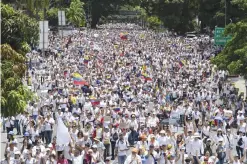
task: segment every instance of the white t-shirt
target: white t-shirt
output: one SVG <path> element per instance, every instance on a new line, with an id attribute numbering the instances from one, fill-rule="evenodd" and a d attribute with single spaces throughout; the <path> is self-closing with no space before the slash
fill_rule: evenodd
<path id="1" fill-rule="evenodd" d="M 32 115 L 33 114 L 34 115 L 38 115 L 38 107 L 34 108 L 33 109 Z"/>
<path id="2" fill-rule="evenodd" d="M 73 164 L 83 164 L 83 155 L 80 155 L 76 157 L 73 157 Z"/>
<path id="3" fill-rule="evenodd" d="M 156 162 L 159 158 L 159 153 L 158 155 L 156 151 L 154 151 L 152 152 L 153 156 L 149 155 L 146 161 L 146 164 L 155 164 L 155 160 Z"/>
<path id="4" fill-rule="evenodd" d="M 12 152 L 10 149 L 10 147 L 8 147 L 6 151 L 9 152 L 10 156 L 10 158 L 14 158 L 15 156 L 15 154 L 14 153 L 18 151 L 18 148 L 16 147 L 15 146 Z"/>
<path id="5" fill-rule="evenodd" d="M 48 121 L 46 118 L 45 127 L 45 131 L 47 131 L 52 130 L 52 126 L 55 122 L 53 118 L 50 118 Z"/>
<path id="6" fill-rule="evenodd" d="M 127 153 L 128 145 L 129 145 L 127 141 L 125 140 L 121 141 L 119 139 L 116 143 L 116 147 L 118 148 L 118 156 L 122 156 L 127 155 Z"/>
<path id="7" fill-rule="evenodd" d="M 142 162 L 141 157 L 138 155 L 137 154 L 135 158 L 134 159 L 132 155 L 129 155 L 125 161 L 124 165 L 125 164 L 141 164 Z"/>
<path id="8" fill-rule="evenodd" d="M 31 160 L 27 159 L 26 158 L 25 164 L 35 164 L 35 159 L 33 158 L 29 159 Z"/>

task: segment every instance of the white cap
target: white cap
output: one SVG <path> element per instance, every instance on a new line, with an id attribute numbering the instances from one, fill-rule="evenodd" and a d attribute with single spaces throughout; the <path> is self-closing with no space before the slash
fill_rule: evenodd
<path id="1" fill-rule="evenodd" d="M 21 152 L 19 151 L 14 152 L 15 155 L 21 155 Z"/>
<path id="2" fill-rule="evenodd" d="M 218 141 L 218 142 L 222 141 L 223 143 L 223 138 L 219 138 Z"/>

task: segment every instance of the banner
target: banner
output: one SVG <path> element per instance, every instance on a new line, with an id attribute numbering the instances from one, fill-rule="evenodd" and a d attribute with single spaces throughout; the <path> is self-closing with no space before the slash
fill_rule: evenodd
<path id="1" fill-rule="evenodd" d="M 57 129 L 57 133 L 56 138 L 57 136 L 56 143 L 56 144 L 61 146 L 64 145 L 68 145 L 70 143 L 71 139 L 68 129 L 63 122 L 61 118 L 58 118 Z"/>

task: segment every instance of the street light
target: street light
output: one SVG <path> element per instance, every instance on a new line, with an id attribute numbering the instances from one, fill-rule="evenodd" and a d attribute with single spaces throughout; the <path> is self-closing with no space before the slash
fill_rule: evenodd
<path id="1" fill-rule="evenodd" d="M 247 101 L 247 79 L 245 79 L 245 84 L 246 90 L 245 97 Z"/>

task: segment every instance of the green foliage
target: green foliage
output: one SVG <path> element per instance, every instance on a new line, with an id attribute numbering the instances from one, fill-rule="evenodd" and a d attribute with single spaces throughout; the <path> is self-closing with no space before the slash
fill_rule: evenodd
<path id="1" fill-rule="evenodd" d="M 2 29 L 2 44 L 8 43 L 12 47 L 19 52 L 26 53 L 27 53 L 29 49 L 28 49 L 26 44 L 32 45 L 37 43 L 39 35 L 38 36 L 39 31 L 38 26 L 38 22 L 19 11 L 15 11 L 13 8 L 8 5 L 5 5 L 1 3 L 2 25 L 1 23 Z"/>
<path id="2" fill-rule="evenodd" d="M 24 111 L 28 101 L 32 100 L 33 96 L 32 92 L 23 85 L 21 80 L 24 75 L 26 68 L 25 61 L 27 60 L 23 56 L 12 49 L 8 44 L 3 44 L 5 45 L 1 45 L 1 78 L 1 110 L 2 108 L 1 114 L 4 116 L 13 116 L 17 114 L 21 113 Z"/>
<path id="3" fill-rule="evenodd" d="M 85 24 L 85 19 L 83 5 L 85 4 L 79 0 L 72 0 L 72 1 L 69 8 L 66 10 L 66 14 L 68 21 L 77 27 L 84 26 Z"/>
<path id="4" fill-rule="evenodd" d="M 162 23 L 160 19 L 156 16 L 151 16 L 150 18 L 149 16 L 147 20 L 149 28 L 157 30 L 158 29 L 159 29 Z"/>
<path id="5" fill-rule="evenodd" d="M 57 8 L 52 8 L 48 10 L 47 13 L 46 18 L 49 22 L 49 26 L 58 26 L 58 13 L 59 9 Z"/>
<path id="6" fill-rule="evenodd" d="M 173 29 L 174 30 L 182 34 L 189 31 L 194 31 L 195 29 L 193 21 L 198 13 L 198 11 L 199 5 L 198 0 L 166 0 L 164 1 L 154 1 L 154 2 L 151 14 L 152 13 L 158 16 L 163 23 L 164 21 L 164 26 L 171 30 Z"/>
<path id="7" fill-rule="evenodd" d="M 227 69 L 232 74 L 236 74 L 243 75 L 246 79 L 247 77 L 247 36 L 246 38 L 247 30 L 247 19 L 244 19 L 236 23 L 229 24 L 226 28 L 224 34 L 232 36 L 232 38 L 227 44 L 223 50 L 219 55 L 212 59 L 212 62 L 217 65 L 220 69 Z M 244 2 L 240 0 L 236 1 L 233 2 L 240 6 L 240 8 L 246 11 L 247 9 L 247 3 L 246 1 Z"/>
<path id="8" fill-rule="evenodd" d="M 199 14 L 199 18 L 201 21 L 201 29 L 202 29 L 208 26 L 209 27 L 213 30 L 215 26 L 222 27 L 226 26 L 225 25 L 225 1 L 227 6 L 226 11 L 226 24 L 228 24 L 232 21 L 234 23 L 235 23 L 246 17 L 247 12 L 243 10 L 239 10 L 239 3 L 241 4 L 240 7 L 243 8 L 247 1 L 243 0 L 208 0 L 206 1 L 200 1 Z"/>

